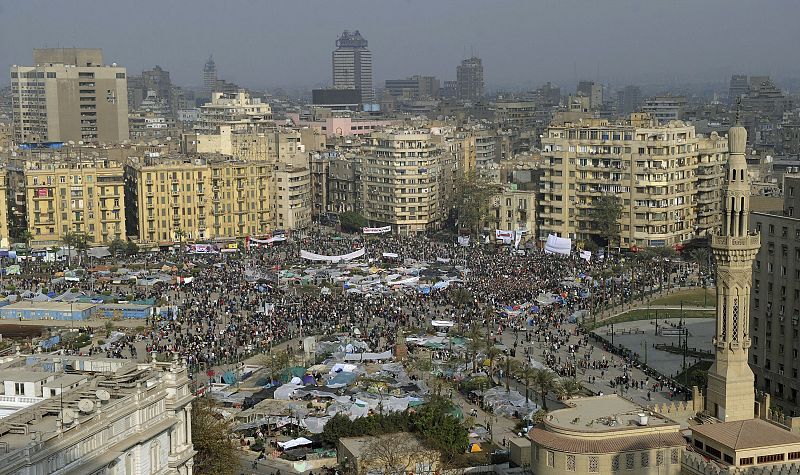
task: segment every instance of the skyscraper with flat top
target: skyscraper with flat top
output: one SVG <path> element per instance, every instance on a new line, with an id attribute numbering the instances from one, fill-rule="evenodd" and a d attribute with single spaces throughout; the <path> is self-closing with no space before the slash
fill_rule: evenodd
<path id="1" fill-rule="evenodd" d="M 484 84 L 482 60 L 476 56 L 463 60 L 457 68 L 457 96 L 459 100 L 472 101 L 482 98 L 484 94 Z"/>
<path id="2" fill-rule="evenodd" d="M 717 265 L 717 311 L 715 336 L 713 340 L 715 360 L 708 372 L 707 409 L 715 417 L 724 422 L 753 419 L 755 410 L 754 375 L 748 363 L 748 354 L 751 344 L 749 316 L 753 262 L 760 247 L 760 234 L 750 232 L 748 224 L 750 213 L 749 207 L 750 187 L 745 156 L 747 131 L 738 123 L 728 131 L 729 158 L 722 202 L 722 224 L 720 234 L 712 235 L 711 246 Z"/>
<path id="3" fill-rule="evenodd" d="M 345 89 L 355 89 L 360 91 L 362 104 L 374 103 L 374 94 L 372 78 L 372 60 L 371 51 L 367 49 L 368 43 L 358 30 L 351 32 L 346 29 L 336 41 L 336 48 L 332 54 L 333 82 L 334 88 Z"/>

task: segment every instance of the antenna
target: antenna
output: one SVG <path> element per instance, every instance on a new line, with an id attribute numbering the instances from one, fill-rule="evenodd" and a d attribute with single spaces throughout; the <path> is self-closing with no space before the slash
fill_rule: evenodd
<path id="1" fill-rule="evenodd" d="M 100 402 L 106 402 L 110 400 L 110 392 L 104 389 L 98 389 L 96 392 L 96 396 Z"/>
<path id="2" fill-rule="evenodd" d="M 82 399 L 78 401 L 78 407 L 81 412 L 86 413 L 90 413 L 94 410 L 95 406 L 94 402 L 92 400 L 88 399 Z"/>

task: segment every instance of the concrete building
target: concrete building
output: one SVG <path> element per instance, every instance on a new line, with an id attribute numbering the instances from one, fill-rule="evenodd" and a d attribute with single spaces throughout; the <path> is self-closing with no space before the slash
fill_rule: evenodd
<path id="1" fill-rule="evenodd" d="M 219 157 L 193 159 L 149 158 L 145 159 L 133 158 L 128 161 L 125 169 L 128 209 L 132 211 L 127 223 L 128 235 L 135 236 L 144 244 L 168 245 L 178 242 L 213 240 L 229 240 L 268 233 L 270 229 L 270 187 L 271 165 L 266 162 L 246 162 Z"/>
<path id="2" fill-rule="evenodd" d="M 276 163 L 272 171 L 270 188 L 271 192 L 272 216 L 273 229 L 292 230 L 301 230 L 311 226 L 312 208 L 311 179 L 311 172 L 307 161 L 298 160 L 294 161 Z"/>
<path id="3" fill-rule="evenodd" d="M 711 415 L 723 422 L 753 419 L 755 411 L 754 378 L 748 363 L 748 351 L 751 345 L 749 307 L 753 262 L 760 245 L 760 234 L 749 231 L 749 213 L 750 187 L 745 156 L 747 133 L 742 126 L 734 126 L 728 131 L 729 157 L 722 203 L 722 224 L 720 233 L 712 235 L 711 246 L 717 268 L 717 326 L 714 340 L 715 360 L 708 372 L 706 405 Z"/>
<path id="4" fill-rule="evenodd" d="M 332 159 L 328 168 L 329 172 L 328 179 L 328 204 L 327 211 L 336 214 L 340 214 L 344 212 L 354 212 L 361 213 L 363 208 L 363 188 L 361 182 L 361 175 L 362 163 L 360 157 L 344 157 L 340 156 Z"/>
<path id="5" fill-rule="evenodd" d="M 541 424 L 529 431 L 528 436 L 531 440 L 531 469 L 537 475 L 561 475 L 567 473 L 595 473 L 599 474 L 626 473 L 636 475 L 664 474 L 677 475 L 681 474 L 681 457 L 685 443 L 678 423 L 658 414 L 649 415 L 643 408 L 617 395 L 572 399 L 569 407 L 550 412 Z"/>
<path id="6" fill-rule="evenodd" d="M 593 110 L 598 110 L 602 108 L 604 99 L 603 92 L 603 86 L 592 81 L 584 81 L 579 81 L 578 85 L 576 89 L 577 95 L 588 98 L 588 109 Z"/>
<path id="7" fill-rule="evenodd" d="M 221 125 L 230 126 L 232 130 L 246 129 L 255 125 L 271 123 L 272 117 L 272 112 L 269 104 L 262 102 L 260 98 L 253 98 L 246 92 L 228 93 L 216 92 L 212 93 L 211 102 L 205 104 L 200 107 L 200 114 L 194 129 L 199 133 L 213 134 L 218 132 Z"/>
<path id="8" fill-rule="evenodd" d="M 204 65 L 202 81 L 203 87 L 203 98 L 212 98 L 212 93 L 216 90 L 217 76 L 217 68 L 212 56 L 208 56 L 210 57 Z"/>
<path id="9" fill-rule="evenodd" d="M 617 113 L 620 115 L 627 115 L 637 111 L 641 105 L 642 101 L 641 89 L 638 86 L 630 85 L 625 87 L 617 93 Z"/>
<path id="10" fill-rule="evenodd" d="M 350 471 L 353 475 L 409 473 L 419 475 L 433 475 L 440 472 L 442 466 L 440 453 L 433 449 L 429 448 L 412 434 L 403 431 L 403 433 L 385 434 L 378 436 L 351 437 L 341 438 L 338 443 L 337 450 L 337 463 L 353 467 Z"/>
<path id="11" fill-rule="evenodd" d="M 52 357 L 48 355 L 15 358 L 0 367 L 0 378 L 5 384 L 4 399 L 29 400 L 26 406 L 0 419 L 0 443 L 6 448 L 0 456 L 0 466 L 4 474 L 24 475 L 35 474 L 149 474 L 192 475 L 194 451 L 192 443 L 191 422 L 191 403 L 193 399 L 186 368 L 175 363 L 136 363 L 132 361 L 71 356 Z"/>
<path id="12" fill-rule="evenodd" d="M 57 142 L 61 141 L 115 143 L 128 140 L 128 101 L 126 71 L 125 67 L 103 65 L 101 49 L 68 49 L 34 49 L 34 66 L 11 66 L 14 120 L 17 142 Z"/>
<path id="13" fill-rule="evenodd" d="M 647 99 L 642 106 L 641 111 L 650 114 L 660 124 L 666 124 L 674 120 L 683 120 L 687 102 L 685 96 L 657 96 L 652 98 Z"/>
<path id="14" fill-rule="evenodd" d="M 375 102 L 372 73 L 372 58 L 371 51 L 367 48 L 368 43 L 358 30 L 352 32 L 345 30 L 336 41 L 336 48 L 332 54 L 333 88 L 356 89 L 361 90 L 361 104 L 370 104 Z"/>
<path id="15" fill-rule="evenodd" d="M 698 167 L 702 147 L 707 145 L 715 148 L 704 153 L 718 160 L 724 152 L 718 148 L 718 141 L 701 141 L 691 126 L 678 121 L 656 126 L 647 115 L 633 114 L 632 120 L 613 124 L 605 120 L 593 119 L 550 125 L 542 139 L 543 176 L 540 205 L 540 238 L 552 234 L 586 240 L 597 234 L 589 213 L 595 200 L 604 195 L 618 196 L 623 209 L 619 224 L 621 247 L 673 246 L 696 236 Z M 712 192 L 713 174 L 703 180 L 703 193 Z M 702 225 L 707 229 L 716 221 L 711 218 Z M 705 197 L 702 209 L 706 211 L 709 197 Z"/>
<path id="16" fill-rule="evenodd" d="M 10 226 L 9 228 L 11 214 L 9 211 L 9 197 L 11 196 L 9 192 L 9 174 L 6 166 L 0 166 L 0 248 L 8 249 L 10 242 Z"/>
<path id="17" fill-rule="evenodd" d="M 417 99 L 438 98 L 440 85 L 438 78 L 431 76 L 425 76 L 415 75 L 405 79 L 386 80 L 384 90 L 393 97 L 405 99 Z"/>
<path id="18" fill-rule="evenodd" d="M 753 212 L 751 218 L 751 229 L 763 235 L 763 243 L 755 259 L 753 270 L 753 297 L 750 304 L 751 316 L 750 322 L 752 345 L 750 353 L 750 364 L 755 374 L 756 388 L 771 395 L 773 405 L 779 412 L 792 416 L 800 416 L 798 372 L 800 367 L 795 356 L 798 352 L 797 343 L 800 326 L 800 236 L 800 175 L 788 174 L 784 176 L 785 183 L 782 209 L 766 212 Z"/>
<path id="19" fill-rule="evenodd" d="M 495 196 L 492 203 L 493 219 L 490 218 L 494 229 L 518 231 L 524 231 L 525 239 L 535 239 L 536 235 L 536 193 L 532 190 L 522 190 L 514 183 L 502 185 L 502 192 Z"/>
<path id="20" fill-rule="evenodd" d="M 380 226 L 390 225 L 395 233 L 406 235 L 414 234 L 437 228 L 440 224 L 439 190 L 437 185 L 439 173 L 439 159 L 442 149 L 433 142 L 429 132 L 417 130 L 390 130 L 371 134 L 363 147 L 362 166 L 362 181 L 364 189 L 364 216 L 371 225 Z"/>
<path id="21" fill-rule="evenodd" d="M 491 103 L 494 110 L 494 121 L 501 126 L 508 126 L 522 128 L 533 128 L 536 123 L 536 118 L 535 114 L 536 108 L 535 102 L 531 101 L 522 101 L 502 100 Z"/>
<path id="22" fill-rule="evenodd" d="M 366 135 L 383 128 L 394 125 L 396 121 L 383 118 L 379 119 L 375 118 L 349 114 L 339 115 L 331 115 L 324 117 L 314 117 L 302 116 L 298 113 L 289 113 L 287 115 L 296 126 L 312 128 L 328 137 L 338 137 L 358 135 Z"/>
<path id="23" fill-rule="evenodd" d="M 263 161 L 274 162 L 281 161 L 285 157 L 294 155 L 301 147 L 302 135 L 299 131 L 268 125 L 264 125 L 235 129 L 229 125 L 221 125 L 216 133 L 208 134 L 184 134 L 182 138 L 182 153 L 221 154 L 247 161 Z"/>
<path id="24" fill-rule="evenodd" d="M 698 166 L 695 174 L 697 178 L 695 201 L 696 207 L 695 234 L 701 236 L 710 235 L 717 231 L 721 224 L 721 203 L 722 187 L 724 180 L 724 169 L 727 162 L 728 142 L 725 137 L 720 137 L 716 132 L 712 132 L 709 137 L 700 137 L 698 145 Z"/>
<path id="25" fill-rule="evenodd" d="M 31 246 L 61 245 L 63 236 L 70 232 L 87 234 L 90 243 L 98 244 L 109 242 L 117 238 L 124 239 L 126 214 L 123 168 L 119 163 L 101 156 L 81 158 L 65 158 L 49 154 L 34 160 L 26 160 L 24 172 L 28 230 L 32 234 Z"/>
<path id="26" fill-rule="evenodd" d="M 731 108 L 735 108 L 741 98 L 749 92 L 749 77 L 746 75 L 732 75 L 729 83 L 728 102 L 728 106 Z"/>
<path id="27" fill-rule="evenodd" d="M 462 101 L 476 101 L 484 96 L 484 73 L 481 59 L 477 57 L 473 57 L 462 60 L 460 65 L 457 68 L 457 77 L 456 81 L 457 91 L 457 98 Z"/>

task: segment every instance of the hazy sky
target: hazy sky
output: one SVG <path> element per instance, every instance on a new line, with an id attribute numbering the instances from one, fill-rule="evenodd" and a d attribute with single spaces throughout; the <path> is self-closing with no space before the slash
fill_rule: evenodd
<path id="1" fill-rule="evenodd" d="M 170 71 L 177 85 L 201 85 L 202 65 L 212 52 L 221 77 L 246 86 L 311 86 L 331 83 L 331 54 L 336 37 L 343 29 L 360 29 L 373 53 L 375 85 L 381 85 L 384 79 L 419 74 L 435 75 L 441 79 L 454 79 L 457 62 L 472 51 L 483 59 L 487 86 L 531 86 L 550 80 L 573 87 L 576 78 L 598 79 L 610 83 L 725 82 L 731 73 L 770 74 L 779 78 L 800 76 L 800 1 L 796 0 L 513 0 L 155 0 L 0 0 L 0 84 L 8 83 L 8 67 L 13 64 L 31 64 L 33 47 L 101 47 L 107 63 L 118 62 L 133 74 L 157 64 Z"/>

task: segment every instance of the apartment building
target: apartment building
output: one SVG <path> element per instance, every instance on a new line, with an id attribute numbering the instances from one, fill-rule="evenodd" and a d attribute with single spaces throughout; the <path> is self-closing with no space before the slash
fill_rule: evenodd
<path id="1" fill-rule="evenodd" d="M 753 267 L 752 297 L 750 301 L 750 322 L 752 346 L 750 350 L 750 365 L 754 372 L 756 389 L 770 394 L 773 405 L 780 413 L 792 416 L 800 416 L 800 403 L 798 396 L 800 385 L 797 341 L 800 336 L 800 174 L 786 174 L 785 179 L 783 208 L 772 212 L 751 212 L 751 230 L 761 232 L 762 242 Z"/>
<path id="2" fill-rule="evenodd" d="M 282 160 L 285 156 L 293 154 L 299 150 L 303 138 L 299 131 L 265 125 L 248 127 L 236 130 L 231 125 L 221 125 L 216 132 L 209 134 L 184 134 L 182 141 L 182 150 L 186 153 L 216 153 L 231 156 L 246 161 L 262 161 L 277 162 Z"/>
<path id="3" fill-rule="evenodd" d="M 443 149 L 434 143 L 429 132 L 416 130 L 389 130 L 371 134 L 362 148 L 362 181 L 364 189 L 364 217 L 373 225 L 391 225 L 394 232 L 407 235 L 437 228 L 440 224 L 441 217 L 439 203 L 438 177 L 439 173 L 439 157 Z"/>
<path id="4" fill-rule="evenodd" d="M 128 234 L 138 237 L 140 243 L 166 245 L 176 242 L 211 240 L 230 240 L 254 234 L 264 234 L 270 231 L 270 164 L 263 162 L 246 162 L 217 157 L 195 159 L 179 158 L 130 159 L 126 166 L 125 173 L 128 192 L 128 208 L 135 211 L 128 221 Z"/>
<path id="5" fill-rule="evenodd" d="M 125 67 L 103 65 L 102 52 L 98 49 L 55 48 L 34 50 L 34 66 L 11 66 L 11 80 L 16 141 L 20 143 L 29 142 L 56 142 L 60 141 L 116 143 L 128 140 L 128 101 L 126 71 Z"/>
<path id="6" fill-rule="evenodd" d="M 698 166 L 696 172 L 697 179 L 695 200 L 696 212 L 695 231 L 698 236 L 712 235 L 721 226 L 721 211 L 722 187 L 725 177 L 725 167 L 727 163 L 728 151 L 728 142 L 725 137 L 719 136 L 717 132 L 712 132 L 709 137 L 700 137 L 698 144 Z"/>
<path id="7" fill-rule="evenodd" d="M 261 98 L 253 98 L 246 92 L 241 91 L 234 93 L 214 92 L 211 97 L 211 102 L 205 104 L 200 107 L 200 113 L 195 128 L 199 133 L 216 134 L 220 126 L 227 125 L 233 130 L 245 129 L 253 125 L 268 123 L 272 120 L 272 112 L 269 104 L 261 102 Z"/>
<path id="8" fill-rule="evenodd" d="M 9 178 L 7 169 L 4 165 L 0 167 L 0 247 L 7 249 L 10 243 L 10 236 L 9 219 L 10 215 L 9 210 Z"/>
<path id="9" fill-rule="evenodd" d="M 281 162 L 274 165 L 271 178 L 272 205 L 273 225 L 275 229 L 292 230 L 300 230 L 309 227 L 311 223 L 312 204 L 311 189 L 311 172 L 307 163 L 297 162 Z"/>
<path id="10" fill-rule="evenodd" d="M 327 211 L 336 214 L 347 212 L 356 212 L 361 213 L 363 209 L 363 187 L 361 181 L 362 162 L 360 157 L 351 157 L 339 156 L 330 160 L 328 168 L 328 202 Z"/>
<path id="11" fill-rule="evenodd" d="M 535 239 L 536 219 L 536 196 L 535 191 L 521 189 L 514 183 L 502 185 L 502 191 L 495 196 L 492 201 L 492 207 L 493 215 L 489 218 L 495 229 L 519 231 L 524 230 L 526 239 Z"/>
<path id="12" fill-rule="evenodd" d="M 543 175 L 540 206 L 540 240 L 550 234 L 586 240 L 598 236 L 590 214 L 596 200 L 605 195 L 618 196 L 622 205 L 622 215 L 619 221 L 621 247 L 673 246 L 697 236 L 698 208 L 704 212 L 706 230 L 715 225 L 717 218 L 706 216 L 709 207 L 718 206 L 713 197 L 721 192 L 717 172 L 713 170 L 699 182 L 698 177 L 702 154 L 708 162 L 723 163 L 727 161 L 727 152 L 717 139 L 703 141 L 695 132 L 694 127 L 678 121 L 656 126 L 647 114 L 632 114 L 631 120 L 613 124 L 601 119 L 589 119 L 549 126 L 542 139 Z M 711 193 L 698 202 L 698 181 L 703 187 L 703 193 Z M 715 147 L 701 154 L 701 147 Z"/>
<path id="13" fill-rule="evenodd" d="M 54 155 L 47 155 L 41 158 L 25 161 L 24 176 L 28 229 L 32 235 L 31 246 L 59 245 L 66 233 L 82 233 L 89 236 L 89 242 L 95 244 L 107 243 L 117 238 L 124 239 L 126 235 L 125 222 L 126 218 L 124 169 L 118 162 L 99 157 L 60 158 Z"/>

